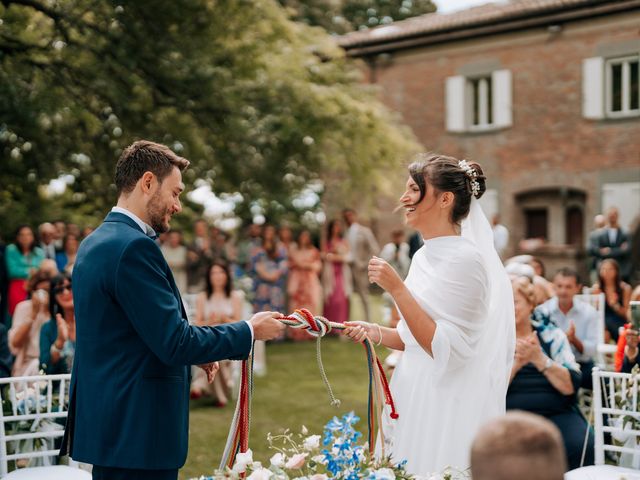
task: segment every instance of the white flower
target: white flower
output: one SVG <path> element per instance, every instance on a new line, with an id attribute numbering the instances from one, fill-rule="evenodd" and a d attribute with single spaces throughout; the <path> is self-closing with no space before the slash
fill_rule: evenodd
<path id="1" fill-rule="evenodd" d="M 238 453 L 236 457 L 236 461 L 234 465 L 233 470 L 238 473 L 245 473 L 247 466 L 253 463 L 252 450 L 248 449 L 246 453 Z"/>
<path id="2" fill-rule="evenodd" d="M 303 443 L 303 447 L 304 449 L 309 451 L 320 447 L 320 435 L 311 435 L 305 439 Z"/>
<path id="3" fill-rule="evenodd" d="M 325 464 L 325 456 L 323 455 L 317 455 L 311 458 L 314 462 L 321 464 Z"/>
<path id="4" fill-rule="evenodd" d="M 307 427 L 303 425 L 301 431 L 302 435 L 307 435 L 308 433 L 308 431 Z"/>
<path id="5" fill-rule="evenodd" d="M 380 468 L 382 469 L 375 470 L 373 473 L 376 480 L 393 480 L 396 478 L 394 473 L 392 469 L 386 468 Z"/>
<path id="6" fill-rule="evenodd" d="M 284 466 L 285 462 L 285 456 L 281 453 L 276 453 L 271 457 L 270 462 L 271 465 L 278 468 L 282 468 Z"/>
<path id="7" fill-rule="evenodd" d="M 311 476 L 309 480 L 328 480 L 328 476 L 325 474 L 315 474 Z"/>
<path id="8" fill-rule="evenodd" d="M 265 468 L 259 468 L 251 473 L 247 479 L 248 480 L 268 480 L 273 474 L 271 471 Z"/>
<path id="9" fill-rule="evenodd" d="M 299 469 L 303 467 L 305 462 L 305 460 L 308 455 L 308 453 L 300 453 L 294 455 L 286 462 L 285 467 L 285 468 L 290 469 Z"/>

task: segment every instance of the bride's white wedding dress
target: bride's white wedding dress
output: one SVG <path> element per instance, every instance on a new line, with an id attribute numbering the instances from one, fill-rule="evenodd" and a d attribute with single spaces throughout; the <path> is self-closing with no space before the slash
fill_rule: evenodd
<path id="1" fill-rule="evenodd" d="M 433 358 L 416 341 L 402 317 L 396 329 L 406 347 L 391 379 L 391 389 L 399 416 L 397 420 L 385 419 L 385 452 L 398 462 L 406 459 L 408 472 L 421 476 L 440 471 L 449 466 L 464 469 L 468 467 L 471 442 L 480 426 L 488 420 L 505 412 L 505 398 L 515 342 L 513 304 L 510 282 L 492 246 L 488 249 L 485 226 L 492 232 L 479 206 L 474 200 L 470 219 L 480 220 L 480 234 L 472 235 L 463 222 L 463 236 L 440 237 L 426 241 L 424 245 L 414 256 L 405 284 L 418 303 L 438 323 L 432 345 Z"/>

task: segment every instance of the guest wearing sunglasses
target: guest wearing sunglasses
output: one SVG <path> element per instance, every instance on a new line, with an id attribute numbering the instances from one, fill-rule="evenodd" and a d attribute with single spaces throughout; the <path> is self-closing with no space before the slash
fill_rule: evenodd
<path id="1" fill-rule="evenodd" d="M 72 291 L 71 278 L 68 273 L 61 273 L 51 280 L 50 306 L 51 320 L 42 326 L 40 337 L 40 359 L 41 367 L 46 374 L 53 374 L 70 373 L 74 358 L 76 338 L 75 317 Z"/>

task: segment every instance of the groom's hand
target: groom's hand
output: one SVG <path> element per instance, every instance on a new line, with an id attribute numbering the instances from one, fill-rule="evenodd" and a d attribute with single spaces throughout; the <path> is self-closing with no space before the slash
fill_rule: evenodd
<path id="1" fill-rule="evenodd" d="M 276 318 L 281 317 L 281 314 L 277 312 L 266 312 L 261 312 L 254 315 L 249 321 L 252 326 L 255 340 L 270 340 L 279 337 L 283 332 L 286 326 Z"/>
<path id="2" fill-rule="evenodd" d="M 206 364 L 198 365 L 198 367 L 204 370 L 207 375 L 207 380 L 210 385 L 213 381 L 217 372 L 219 371 L 220 365 L 219 367 L 219 362 L 214 362 Z"/>

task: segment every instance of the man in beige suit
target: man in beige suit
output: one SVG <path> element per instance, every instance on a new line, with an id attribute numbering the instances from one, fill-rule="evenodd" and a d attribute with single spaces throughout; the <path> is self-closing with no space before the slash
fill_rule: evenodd
<path id="1" fill-rule="evenodd" d="M 352 272 L 354 287 L 354 291 L 360 296 L 363 306 L 366 321 L 371 321 L 368 288 L 369 290 L 368 269 L 368 264 L 371 257 L 380 253 L 380 248 L 371 230 L 368 228 L 358 223 L 357 214 L 353 209 L 348 208 L 343 210 L 343 217 L 348 227 L 346 234 L 353 260 L 352 267 Z"/>

